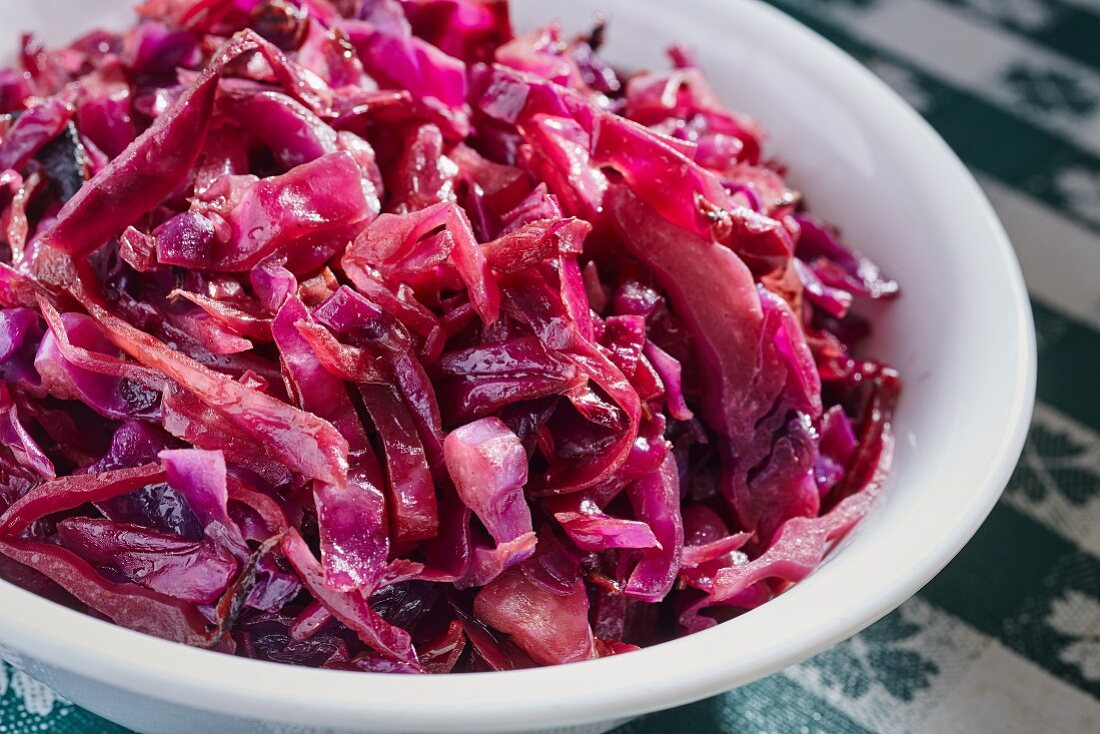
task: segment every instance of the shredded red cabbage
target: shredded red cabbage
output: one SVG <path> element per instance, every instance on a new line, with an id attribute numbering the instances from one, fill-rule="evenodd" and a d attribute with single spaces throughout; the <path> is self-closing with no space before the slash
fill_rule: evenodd
<path id="1" fill-rule="evenodd" d="M 146 0 L 136 26 L 121 34 L 97 32 L 55 51 L 27 37 L 19 67 L 0 72 L 0 576 L 61 603 L 142 632 L 239 656 L 341 670 L 426 673 L 517 669 L 623 653 L 713 625 L 764 603 L 815 569 L 833 542 L 862 518 L 889 470 L 899 376 L 885 364 L 854 354 L 870 327 L 852 305 L 896 296 L 899 286 L 805 209 L 751 120 L 720 105 L 687 51 L 673 48 L 669 72 L 623 75 L 598 55 L 605 28 L 571 39 L 555 26 L 516 36 L 504 0 Z"/>

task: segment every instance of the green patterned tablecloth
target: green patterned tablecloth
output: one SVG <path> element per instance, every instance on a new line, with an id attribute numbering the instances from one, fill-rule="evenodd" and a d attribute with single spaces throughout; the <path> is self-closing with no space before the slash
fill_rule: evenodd
<path id="1" fill-rule="evenodd" d="M 1025 455 L 1002 501 L 965 551 L 915 598 L 864 633 L 804 663 L 759 682 L 703 702 L 641 719 L 620 729 L 618 734 L 740 732 L 999 732 L 1100 732 L 1100 393 L 1095 384 L 1100 375 L 1100 0 L 772 0 L 774 4 L 825 35 L 868 65 L 924 115 L 971 166 L 1003 218 L 1022 260 L 1035 305 L 1040 350 L 1039 401 Z M 6 664 L 0 671 L 0 734 L 126 734 L 72 705 Z"/>

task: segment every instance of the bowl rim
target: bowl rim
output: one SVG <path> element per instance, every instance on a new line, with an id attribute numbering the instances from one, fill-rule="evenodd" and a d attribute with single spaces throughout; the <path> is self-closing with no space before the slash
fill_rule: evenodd
<path id="1" fill-rule="evenodd" d="M 755 680 L 808 657 L 858 632 L 901 604 L 939 572 L 973 536 L 1001 494 L 1022 449 L 1030 421 L 1036 381 L 1036 345 L 1030 303 L 1013 249 L 992 207 L 964 165 L 923 119 L 872 73 L 821 36 L 759 0 L 679 0 L 699 15 L 736 16 L 740 24 L 764 29 L 786 43 L 798 44 L 803 66 L 818 66 L 818 75 L 843 78 L 853 93 L 874 101 L 876 111 L 931 160 L 961 197 L 956 205 L 988 236 L 990 267 L 1001 271 L 1014 308 L 1010 316 L 1017 340 L 1003 371 L 1013 377 L 1005 398 L 1009 418 L 1003 424 L 984 479 L 940 534 L 937 542 L 890 583 L 872 587 L 833 616 L 802 620 L 785 641 L 755 648 L 749 656 L 716 660 L 712 650 L 737 648 L 730 642 L 751 643 L 754 613 L 743 615 L 738 621 L 627 655 L 550 668 L 453 676 L 409 676 L 304 669 L 212 653 L 161 640 L 70 610 L 1 580 L 5 603 L 0 609 L 0 654 L 17 663 L 34 661 L 75 675 L 169 703 L 218 714 L 317 726 L 422 732 L 544 729 L 631 716 L 692 701 Z"/>

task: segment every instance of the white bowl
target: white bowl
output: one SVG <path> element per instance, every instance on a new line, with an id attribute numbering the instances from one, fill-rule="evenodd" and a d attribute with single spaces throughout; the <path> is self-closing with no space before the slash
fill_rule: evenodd
<path id="1" fill-rule="evenodd" d="M 874 257 L 903 284 L 904 298 L 877 312 L 877 336 L 868 350 L 896 364 L 908 380 L 896 422 L 899 439 L 895 471 L 871 514 L 813 576 L 759 609 L 703 633 L 627 655 L 554 668 L 473 675 L 411 677 L 299 669 L 216 654 L 154 639 L 81 615 L 4 583 L 0 585 L 0 639 L 5 657 L 82 706 L 144 733 L 169 734 L 260 732 L 494 732 L 578 727 L 578 731 L 606 730 L 613 721 L 688 702 L 758 679 L 837 643 L 894 609 L 934 576 L 974 534 L 1002 491 L 1022 447 L 1033 400 L 1035 369 L 1034 335 L 1026 291 L 1009 242 L 985 198 L 961 163 L 921 119 L 870 73 L 825 41 L 773 9 L 748 0 L 591 0 L 550 3 L 519 0 L 516 13 L 521 27 L 560 16 L 572 30 L 587 27 L 598 9 L 611 14 L 610 59 L 631 68 L 660 66 L 664 46 L 679 41 L 694 46 L 720 95 L 733 106 L 756 116 L 772 134 L 771 150 L 790 163 L 793 179 L 819 214 L 842 227 L 849 242 Z M 38 0 L 0 5 L 0 27 L 6 35 L 31 28 L 59 42 L 96 25 L 120 25 L 128 20 L 128 0 Z"/>

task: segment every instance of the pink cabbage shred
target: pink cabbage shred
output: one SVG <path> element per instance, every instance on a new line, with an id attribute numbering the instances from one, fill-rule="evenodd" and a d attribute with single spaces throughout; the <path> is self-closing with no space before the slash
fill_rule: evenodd
<path id="1" fill-rule="evenodd" d="M 19 64 L 0 75 L 0 576 L 55 601 L 138 631 L 239 656 L 319 668 L 398 673 L 437 673 L 516 669 L 616 655 L 703 629 L 759 606 L 814 570 L 834 542 L 862 518 L 889 470 L 898 374 L 855 350 L 870 328 L 852 304 L 896 296 L 898 285 L 808 212 L 752 120 L 721 105 L 688 51 L 674 48 L 669 71 L 626 74 L 600 58 L 604 27 L 573 38 L 556 25 L 517 35 L 504 0 L 148 0 L 125 33 L 94 32 L 59 50 L 25 36 Z"/>

